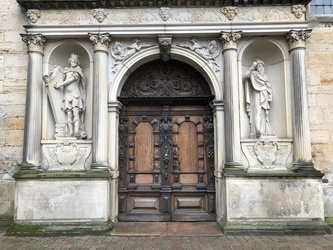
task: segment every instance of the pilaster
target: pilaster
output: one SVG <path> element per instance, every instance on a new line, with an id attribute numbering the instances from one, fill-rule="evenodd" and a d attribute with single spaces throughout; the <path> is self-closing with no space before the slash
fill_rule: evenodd
<path id="1" fill-rule="evenodd" d="M 22 169 L 33 169 L 40 166 L 41 162 L 41 138 L 42 116 L 42 89 L 43 91 L 42 68 L 43 52 L 46 40 L 46 38 L 40 34 L 21 34 L 22 40 L 28 47 L 28 74 L 27 79 L 26 102 L 25 120 L 24 141 L 24 145 Z"/>
<path id="2" fill-rule="evenodd" d="M 221 32 L 220 37 L 222 44 L 223 55 L 224 63 L 224 97 L 225 101 L 224 105 L 225 113 L 225 138 L 226 146 L 225 144 L 226 157 L 225 168 L 232 168 L 234 167 L 239 168 L 241 165 L 241 156 L 239 118 L 239 96 L 238 83 L 237 60 L 237 43 L 241 36 L 241 32 Z"/>
<path id="3" fill-rule="evenodd" d="M 310 36 L 311 30 L 291 30 L 286 36 L 289 46 L 291 73 L 291 78 L 293 89 L 293 122 L 294 120 L 293 129 L 294 160 L 294 167 L 298 169 L 301 168 L 313 168 L 313 164 L 312 160 L 309 122 L 308 107 L 307 97 L 306 80 L 306 62 L 305 49 L 306 41 Z"/>
<path id="4" fill-rule="evenodd" d="M 93 108 L 93 151 L 92 160 L 93 162 L 91 166 L 92 169 L 108 169 L 108 161 L 107 159 L 108 153 L 108 103 L 107 105 L 108 97 L 108 76 L 107 78 L 108 62 L 107 58 L 108 56 L 108 48 L 111 41 L 111 36 L 108 34 L 93 34 L 89 33 L 90 40 L 94 43 L 94 54 L 95 58 L 94 63 L 94 85 Z"/>

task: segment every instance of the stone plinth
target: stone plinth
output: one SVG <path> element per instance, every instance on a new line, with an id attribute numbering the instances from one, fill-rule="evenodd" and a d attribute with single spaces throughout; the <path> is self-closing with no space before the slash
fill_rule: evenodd
<path id="1" fill-rule="evenodd" d="M 110 198 L 111 183 L 109 174 L 106 172 L 56 172 L 48 173 L 38 172 L 33 174 L 31 172 L 19 173 L 15 176 L 16 180 L 15 215 L 14 221 L 16 226 L 22 226 L 20 233 L 26 225 L 34 225 L 42 226 L 45 233 L 49 232 L 56 233 L 64 233 L 69 230 L 108 230 L 112 225 L 110 217 Z M 23 232 L 28 234 L 30 232 Z"/>
<path id="2" fill-rule="evenodd" d="M 240 233 L 296 233 L 321 233 L 330 232 L 329 228 L 324 221 L 324 209 L 322 185 L 321 174 L 317 172 L 312 174 L 295 172 L 282 171 L 268 174 L 264 172 L 250 173 L 244 173 L 243 175 L 231 174 L 226 174 L 225 182 L 226 192 L 226 208 L 227 212 L 224 222 L 221 223 L 224 228 L 225 233 L 237 234 Z"/>

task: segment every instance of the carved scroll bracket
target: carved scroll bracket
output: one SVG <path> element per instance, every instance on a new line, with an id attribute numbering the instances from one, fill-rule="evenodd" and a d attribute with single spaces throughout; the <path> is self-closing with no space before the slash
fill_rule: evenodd
<path id="1" fill-rule="evenodd" d="M 166 62 L 170 60 L 171 58 L 171 51 L 172 35 L 158 35 L 158 40 L 160 48 L 161 58 L 161 60 Z"/>

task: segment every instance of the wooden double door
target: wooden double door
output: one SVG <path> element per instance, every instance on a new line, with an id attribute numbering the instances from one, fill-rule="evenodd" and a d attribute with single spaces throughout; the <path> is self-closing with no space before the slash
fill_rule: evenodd
<path id="1" fill-rule="evenodd" d="M 154 101 L 150 103 L 128 103 L 122 108 L 119 121 L 119 168 L 120 172 L 119 181 L 119 221 L 215 221 L 214 137 L 214 129 L 211 108 L 206 104 L 183 104 L 170 101 L 162 102 Z"/>

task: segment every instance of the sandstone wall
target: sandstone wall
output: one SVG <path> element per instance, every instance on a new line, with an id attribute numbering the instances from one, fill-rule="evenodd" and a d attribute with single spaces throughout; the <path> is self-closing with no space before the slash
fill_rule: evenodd
<path id="1" fill-rule="evenodd" d="M 333 217 L 333 22 L 321 24 L 315 22 L 310 25 L 314 26 L 312 34 L 307 44 L 308 74 L 308 89 L 309 111 L 309 116 L 311 133 L 312 149 L 314 162 L 317 169 L 325 173 L 324 182 L 324 193 L 325 217 Z"/>
<path id="2" fill-rule="evenodd" d="M 11 177 L 13 173 L 18 170 L 18 165 L 22 159 L 23 138 L 25 103 L 25 95 L 27 71 L 27 59 L 26 46 L 21 40 L 20 33 L 24 33 L 23 24 L 27 22 L 23 20 L 26 16 L 18 5 L 15 0 L 3 0 L 0 5 L 0 99 L 0 225 L 13 217 L 14 209 L 14 194 L 15 182 Z"/>

